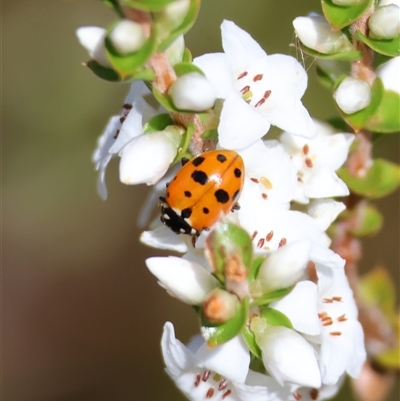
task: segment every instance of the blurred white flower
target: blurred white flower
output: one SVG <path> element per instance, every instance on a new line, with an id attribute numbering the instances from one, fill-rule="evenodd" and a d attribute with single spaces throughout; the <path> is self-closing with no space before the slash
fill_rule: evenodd
<path id="1" fill-rule="evenodd" d="M 139 50 L 142 46 L 145 41 L 145 35 L 142 27 L 139 23 L 129 20 L 121 20 L 113 27 L 109 35 L 109 37 L 114 47 L 119 53 L 123 54 L 127 54 Z"/>
<path id="2" fill-rule="evenodd" d="M 103 27 L 89 26 L 85 26 L 77 29 L 76 34 L 80 43 L 88 52 L 90 57 L 101 65 L 105 67 L 111 67 L 111 64 L 107 57 L 106 52 L 104 41 L 106 35 L 106 31 Z"/>
<path id="3" fill-rule="evenodd" d="M 371 93 L 371 89 L 368 83 L 362 80 L 351 77 L 346 77 L 340 84 L 334 93 L 333 96 L 337 104 L 341 110 L 347 114 L 351 114 L 356 112 L 365 108 L 370 104 L 372 96 Z"/>

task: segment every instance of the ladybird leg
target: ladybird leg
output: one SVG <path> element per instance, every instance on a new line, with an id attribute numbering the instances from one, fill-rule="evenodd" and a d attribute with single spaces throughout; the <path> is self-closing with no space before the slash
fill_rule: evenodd
<path id="1" fill-rule="evenodd" d="M 236 203 L 232 208 L 231 212 L 232 210 L 232 212 L 236 210 L 240 210 L 240 206 L 239 203 Z"/>
<path id="2" fill-rule="evenodd" d="M 161 201 L 165 203 L 166 203 L 166 198 L 162 196 L 160 196 L 159 199 Z"/>
<path id="3" fill-rule="evenodd" d="M 181 160 L 181 163 L 183 167 L 187 162 L 189 162 L 190 159 L 189 159 L 185 157 L 184 156 Z"/>
<path id="4" fill-rule="evenodd" d="M 165 184 L 167 188 L 168 188 L 168 187 L 170 183 L 168 182 Z"/>

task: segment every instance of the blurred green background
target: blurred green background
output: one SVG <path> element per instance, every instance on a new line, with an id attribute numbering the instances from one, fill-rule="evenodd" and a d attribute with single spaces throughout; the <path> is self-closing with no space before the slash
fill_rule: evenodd
<path id="1" fill-rule="evenodd" d="M 119 112 L 128 87 L 102 82 L 80 64 L 88 57 L 75 38 L 75 29 L 84 25 L 106 25 L 114 19 L 114 14 L 97 0 L 72 1 L 52 0 L 2 0 L 3 24 L 2 79 L 3 109 L 2 118 L 3 150 L 3 392 L 4 401 L 72 401 L 183 400 L 164 372 L 159 343 L 163 325 L 166 320 L 172 321 L 181 340 L 186 341 L 197 332 L 197 320 L 191 309 L 168 296 L 145 268 L 144 258 L 161 252 L 142 247 L 138 241 L 140 231 L 136 223 L 140 207 L 149 191 L 146 186 L 128 187 L 118 182 L 117 160 L 112 162 L 107 175 L 109 198 L 105 203 L 96 194 L 96 177 L 91 159 L 97 138 L 110 116 Z M 319 1 L 259 0 L 243 1 L 221 0 L 204 0 L 198 21 L 187 37 L 187 45 L 194 55 L 221 50 L 219 26 L 224 18 L 233 20 L 252 35 L 270 53 L 287 53 L 302 59 L 289 44 L 294 40 L 291 22 L 294 17 L 319 9 Z M 377 203 L 386 216 L 385 228 L 380 235 L 365 241 L 363 271 L 377 263 L 382 263 L 391 269 L 398 284 L 399 241 L 399 195 L 394 194 Z M 316 83 L 311 58 L 305 64 L 310 67 L 310 84 L 304 102 L 314 116 L 320 118 L 332 116 L 335 112 L 329 93 Z M 376 149 L 376 154 L 398 161 L 399 151 L 398 137 L 389 135 L 387 141 Z"/>

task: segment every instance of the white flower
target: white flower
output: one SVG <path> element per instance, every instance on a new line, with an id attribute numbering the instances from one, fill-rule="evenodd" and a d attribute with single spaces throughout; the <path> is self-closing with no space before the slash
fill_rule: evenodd
<path id="1" fill-rule="evenodd" d="M 382 39 L 394 39 L 399 35 L 400 31 L 400 7 L 394 4 L 390 4 L 385 6 L 377 8 L 371 16 L 368 21 L 368 25 L 370 29 L 370 34 L 373 38 Z"/>
<path id="2" fill-rule="evenodd" d="M 341 202 L 337 202 L 332 199 L 317 199 L 310 202 L 307 211 L 308 214 L 313 217 L 320 226 L 323 231 L 327 230 L 331 224 L 337 217 L 347 207 Z"/>
<path id="3" fill-rule="evenodd" d="M 354 135 L 346 133 L 334 133 L 334 131 L 329 125 L 316 121 L 314 122 L 318 128 L 318 136 L 314 139 L 306 139 L 298 137 L 288 133 L 282 133 L 280 140 L 296 166 L 298 171 L 297 186 L 297 192 L 294 199 L 299 202 L 304 203 L 308 203 L 310 198 L 323 198 L 348 195 L 349 191 L 344 182 L 338 178 L 335 171 L 342 166 L 346 159 L 350 146 L 354 139 Z"/>
<path id="4" fill-rule="evenodd" d="M 393 58 L 379 66 L 377 70 L 377 76 L 381 78 L 384 86 L 386 90 L 390 90 L 400 94 L 400 80 L 398 76 L 400 69 L 400 56 Z"/>
<path id="5" fill-rule="evenodd" d="M 372 96 L 371 93 L 371 89 L 367 82 L 362 80 L 351 77 L 346 77 L 340 84 L 334 93 L 333 96 L 337 104 L 341 110 L 347 114 L 351 114 L 356 112 L 365 108 L 370 104 Z"/>
<path id="6" fill-rule="evenodd" d="M 193 72 L 184 75 L 176 79 L 170 87 L 168 93 L 171 97 L 174 104 L 177 108 L 182 110 L 203 111 L 213 107 L 216 100 L 216 91 L 206 77 L 199 73 Z"/>
<path id="7" fill-rule="evenodd" d="M 113 45 L 118 52 L 122 54 L 125 54 L 137 51 L 141 48 L 145 40 L 145 35 L 142 27 L 139 23 L 129 20 L 121 20 L 115 25 L 110 33 L 110 39 Z"/>
<path id="8" fill-rule="evenodd" d="M 90 57 L 101 65 L 105 67 L 111 67 L 111 64 L 107 57 L 106 52 L 104 41 L 106 35 L 106 31 L 104 28 L 93 26 L 85 26 L 77 29 L 76 34 L 80 43 L 88 52 Z"/>
<path id="9" fill-rule="evenodd" d="M 309 115 L 300 100 L 304 93 L 307 85 L 307 75 L 302 66 L 292 57 L 279 54 L 268 56 L 251 36 L 230 21 L 224 21 L 221 26 L 223 47 L 225 53 L 206 54 L 195 59 L 194 63 L 199 66 L 218 91 L 218 98 L 225 99 L 222 110 L 218 129 L 220 145 L 225 148 L 236 149 L 241 149 L 251 144 L 265 135 L 272 124 L 298 135 L 309 137 L 315 136 L 315 128 Z"/>

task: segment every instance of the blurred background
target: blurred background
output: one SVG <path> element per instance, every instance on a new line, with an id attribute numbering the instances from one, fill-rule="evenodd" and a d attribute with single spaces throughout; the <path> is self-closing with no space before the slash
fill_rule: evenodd
<path id="1" fill-rule="evenodd" d="M 139 243 L 138 213 L 150 189 L 144 186 L 126 187 L 118 181 L 117 160 L 113 160 L 107 172 L 109 199 L 104 203 L 96 193 L 96 174 L 90 159 L 97 140 L 111 114 L 118 114 L 128 87 L 101 81 L 80 64 L 89 57 L 76 41 L 75 29 L 84 25 L 105 26 L 114 19 L 114 14 L 98 0 L 2 0 L 3 41 L 3 90 L 2 132 L 4 181 L 3 185 L 3 370 L 2 393 L 4 401 L 67 401 L 184 400 L 164 372 L 159 343 L 164 322 L 169 320 L 174 323 L 178 337 L 184 342 L 197 332 L 197 319 L 192 309 L 169 297 L 147 270 L 144 263 L 145 258 L 162 252 L 146 248 Z M 196 25 L 187 36 L 187 45 L 194 55 L 221 50 L 219 25 L 224 18 L 233 20 L 252 35 L 268 53 L 297 54 L 289 45 L 294 39 L 291 21 L 296 17 L 319 9 L 319 0 L 288 1 L 258 0 L 246 1 L 204 0 Z M 375 203 L 386 216 L 384 229 L 379 235 L 365 241 L 363 271 L 380 262 L 392 270 L 394 282 L 398 283 L 399 247 L 399 193 Z M 313 116 L 321 119 L 335 115 L 335 110 L 328 92 L 316 83 L 314 69 L 311 65 L 309 90 L 303 100 Z M 390 136 L 374 152 L 395 161 L 399 156 L 398 136 Z M 312 59 L 306 59 L 307 66 L 314 64 Z M 398 391 L 396 387 L 392 396 L 395 401 Z M 342 400 L 351 398 L 344 391 Z"/>

